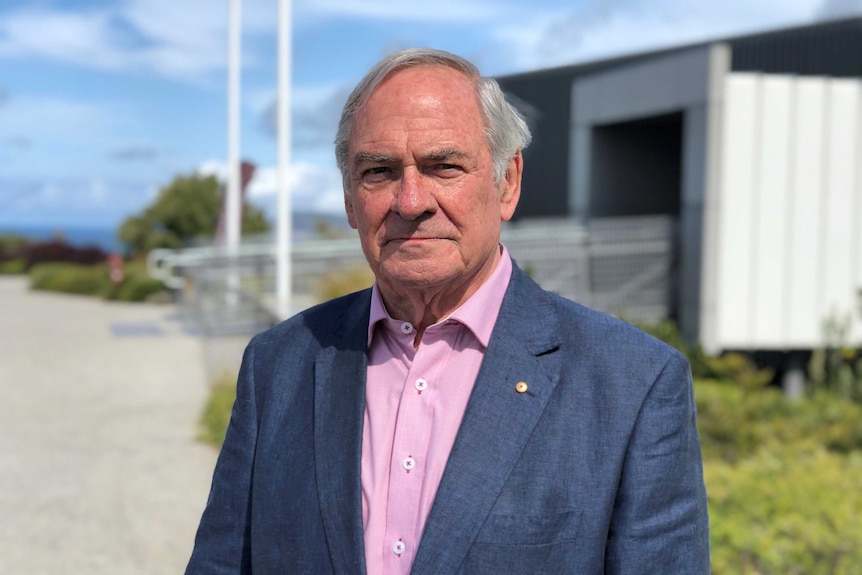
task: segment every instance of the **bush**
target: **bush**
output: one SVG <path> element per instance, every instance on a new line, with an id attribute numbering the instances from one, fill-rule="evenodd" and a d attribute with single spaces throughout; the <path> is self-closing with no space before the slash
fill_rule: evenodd
<path id="1" fill-rule="evenodd" d="M 149 300 L 154 294 L 167 291 L 162 282 L 149 276 L 144 265 L 139 264 L 129 263 L 124 267 L 124 277 L 122 282 L 118 284 L 114 284 L 110 283 L 103 295 L 107 299 L 111 300 L 140 302 Z"/>
<path id="2" fill-rule="evenodd" d="M 220 447 L 224 440 L 236 395 L 235 378 L 225 371 L 217 377 L 212 384 L 210 394 L 199 422 L 199 439 L 216 447 Z"/>
<path id="3" fill-rule="evenodd" d="M 81 295 L 100 295 L 106 292 L 109 287 L 108 271 L 104 265 L 94 266 L 66 263 L 42 263 L 30 269 L 30 288 L 36 290 L 42 290 Z"/>
<path id="4" fill-rule="evenodd" d="M 73 263 L 85 265 L 94 265 L 106 261 L 107 254 L 99 248 L 94 246 L 88 246 L 80 248 L 69 245 L 62 241 L 52 241 L 48 242 L 31 244 L 24 249 L 27 270 L 40 263 L 55 262 Z"/>
<path id="5" fill-rule="evenodd" d="M 862 407 L 825 393 L 820 393 L 809 399 L 794 401 L 788 399 L 777 389 L 771 387 L 753 390 L 730 382 L 714 382 L 698 380 L 694 383 L 698 414 L 698 423 L 704 457 L 718 459 L 731 463 L 750 457 L 763 447 L 774 448 L 791 443 L 814 443 L 836 453 L 847 453 L 853 450 L 862 450 Z"/>
<path id="6" fill-rule="evenodd" d="M 763 449 L 735 466 L 719 460 L 707 461 L 704 469 L 709 494 L 713 572 L 717 575 L 751 574 L 768 575 L 847 575 L 860 573 L 862 560 L 862 498 L 858 479 L 862 476 L 862 455 L 858 452 L 843 456 L 812 445 L 802 448 L 796 443 L 773 449 Z"/>
<path id="7" fill-rule="evenodd" d="M 114 285 L 110 280 L 108 268 L 105 264 L 94 266 L 64 263 L 42 263 L 30 270 L 30 289 L 101 297 L 110 300 L 141 302 L 148 299 L 154 294 L 166 290 L 160 281 L 149 277 L 144 267 L 139 264 L 130 264 L 126 266 L 123 282 Z"/>
<path id="8" fill-rule="evenodd" d="M 0 275 L 17 275 L 26 273 L 26 261 L 22 258 L 17 259 L 11 259 L 3 261 L 0 261 Z"/>

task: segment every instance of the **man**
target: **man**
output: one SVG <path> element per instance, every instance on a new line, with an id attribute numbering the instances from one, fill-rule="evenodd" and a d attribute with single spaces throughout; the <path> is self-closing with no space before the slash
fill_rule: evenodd
<path id="1" fill-rule="evenodd" d="M 472 64 L 445 52 L 412 49 L 392 55 L 373 68 L 348 99 L 339 126 L 335 152 L 344 180 L 346 211 L 376 278 L 374 288 L 317 306 L 252 339 L 244 356 L 233 413 L 187 574 L 366 573 L 433 574 L 619 573 L 696 574 L 709 572 L 707 510 L 689 369 L 681 354 L 624 323 L 543 291 L 515 266 L 499 241 L 500 224 L 512 217 L 518 201 L 528 129 L 492 80 L 482 78 Z"/>

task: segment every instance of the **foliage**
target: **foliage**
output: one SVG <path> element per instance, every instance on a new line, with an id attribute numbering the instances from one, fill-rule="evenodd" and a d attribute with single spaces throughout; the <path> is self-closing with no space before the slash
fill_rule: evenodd
<path id="1" fill-rule="evenodd" d="M 29 239 L 25 237 L 14 234 L 0 234 L 0 273 L 4 273 L 8 274 L 15 273 L 23 273 L 19 271 L 13 271 L 16 267 L 4 267 L 3 264 L 12 261 L 22 260 L 24 257 L 25 250 L 29 243 Z M 2 271 L 4 269 L 10 271 Z"/>
<path id="2" fill-rule="evenodd" d="M 81 295 L 98 295 L 104 292 L 109 284 L 107 268 L 103 265 L 93 266 L 72 263 L 50 262 L 36 265 L 30 271 L 30 287 L 34 290 L 42 290 Z"/>
<path id="3" fill-rule="evenodd" d="M 851 316 L 840 318 L 834 316 L 827 319 L 822 326 L 826 347 L 814 350 L 808 365 L 808 389 L 810 394 L 819 390 L 827 390 L 841 397 L 862 403 L 862 349 L 848 346 L 848 337 L 852 324 Z M 862 307 L 862 295 L 860 295 L 860 307 Z"/>
<path id="4" fill-rule="evenodd" d="M 0 260 L 0 275 L 17 275 L 26 273 L 26 260 L 22 258 L 16 258 L 18 259 Z"/>
<path id="5" fill-rule="evenodd" d="M 698 424 L 704 456 L 704 468 L 710 507 L 713 572 L 719 575 L 754 574 L 822 574 L 855 573 L 852 569 L 862 563 L 862 551 L 856 543 L 862 540 L 862 492 L 858 480 L 862 467 L 862 407 L 823 392 L 798 401 L 789 400 L 779 390 L 770 387 L 754 388 L 727 382 L 695 380 L 695 392 L 698 410 Z"/>
<path id="6" fill-rule="evenodd" d="M 34 242 L 25 237 L 12 234 L 0 235 L 0 274 L 19 274 L 27 271 L 39 264 L 51 262 L 60 262 L 87 265 L 94 265 L 106 261 L 107 254 L 100 247 L 93 245 L 79 247 L 68 244 L 63 237 L 62 233 L 57 232 L 50 241 Z"/>
<path id="7" fill-rule="evenodd" d="M 0 236 L 0 251 L 6 252 L 10 250 L 26 246 L 29 242 L 29 239 L 25 236 L 8 233 L 2 233 Z"/>
<path id="8" fill-rule="evenodd" d="M 155 201 L 140 214 L 127 218 L 118 229 L 118 239 L 126 245 L 133 254 L 145 253 L 154 248 L 180 248 L 196 238 L 212 238 L 215 232 L 221 204 L 221 188 L 215 177 L 193 174 L 186 176 L 179 176 L 160 191 Z M 244 205 L 242 227 L 244 233 L 258 233 L 267 231 L 269 226 L 260 210 L 250 205 Z"/>
<path id="9" fill-rule="evenodd" d="M 210 394 L 199 422 L 199 439 L 216 447 L 220 447 L 224 440 L 236 394 L 235 379 L 228 372 L 223 372 L 213 380 L 211 387 Z"/>
<path id="10" fill-rule="evenodd" d="M 369 287 L 373 283 L 374 279 L 373 274 L 369 268 L 364 266 L 356 266 L 330 273 L 321 278 L 318 288 L 319 298 L 325 301 Z"/>
<path id="11" fill-rule="evenodd" d="M 762 575 L 847 575 L 859 573 L 862 560 L 862 491 L 858 483 L 862 473 L 862 452 L 856 451 L 847 456 L 839 455 L 809 443 L 802 445 L 796 443 L 759 450 L 736 465 L 720 460 L 706 460 L 704 472 L 708 488 L 711 519 L 712 569 L 716 575 L 755 574 Z"/>
<path id="12" fill-rule="evenodd" d="M 771 387 L 754 389 L 728 382 L 696 380 L 695 388 L 700 436 L 704 457 L 720 459 L 731 464 L 753 455 L 761 448 L 777 448 L 783 445 L 803 442 L 814 443 L 837 453 L 846 453 L 852 450 L 862 450 L 862 407 L 823 392 L 803 401 L 788 400 L 780 390 Z"/>
<path id="13" fill-rule="evenodd" d="M 115 285 L 110 281 L 108 267 L 103 264 L 93 266 L 57 262 L 39 264 L 30 270 L 30 289 L 100 297 L 111 300 L 128 301 L 145 301 L 165 289 L 160 281 L 150 278 L 142 264 L 127 264 L 123 281 Z"/>
<path id="14" fill-rule="evenodd" d="M 124 266 L 124 274 L 123 281 L 118 284 L 110 284 L 106 291 L 101 294 L 107 299 L 120 301 L 139 302 L 152 300 L 154 294 L 159 294 L 167 291 L 162 282 L 149 276 L 144 265 L 140 263 L 129 263 Z"/>

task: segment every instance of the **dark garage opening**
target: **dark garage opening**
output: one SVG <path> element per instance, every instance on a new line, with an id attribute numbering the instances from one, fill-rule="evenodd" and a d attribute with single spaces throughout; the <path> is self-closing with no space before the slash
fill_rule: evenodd
<path id="1" fill-rule="evenodd" d="M 683 112 L 678 112 L 636 120 L 593 127 L 591 163 L 590 207 L 591 217 L 607 217 L 664 214 L 678 217 L 680 213 L 681 197 L 683 126 Z"/>

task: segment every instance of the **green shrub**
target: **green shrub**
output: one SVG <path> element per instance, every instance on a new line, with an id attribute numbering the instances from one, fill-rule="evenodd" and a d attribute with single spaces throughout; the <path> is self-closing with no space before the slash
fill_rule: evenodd
<path id="1" fill-rule="evenodd" d="M 211 386 L 210 393 L 199 422 L 199 439 L 219 448 L 223 443 L 230 418 L 232 408 L 236 395 L 235 378 L 226 372 L 216 377 Z"/>
<path id="2" fill-rule="evenodd" d="M 100 295 L 105 292 L 109 284 L 107 268 L 103 265 L 86 265 L 66 263 L 44 263 L 34 266 L 30 271 L 30 288 L 36 290 L 42 290 L 81 295 Z"/>
<path id="3" fill-rule="evenodd" d="M 43 263 L 33 267 L 30 272 L 30 283 L 31 289 L 83 295 L 99 296 L 110 300 L 144 302 L 154 294 L 166 290 L 161 281 L 149 277 L 143 265 L 133 263 L 126 265 L 123 282 L 114 285 L 110 280 L 107 266 L 103 264 L 93 266 L 67 263 Z"/>
<path id="4" fill-rule="evenodd" d="M 26 273 L 26 260 L 19 258 L 0 262 L 0 275 L 17 275 Z"/>
<path id="5" fill-rule="evenodd" d="M 862 450 L 862 406 L 841 399 L 827 393 L 820 393 L 810 398 L 798 401 L 789 400 L 776 388 L 751 389 L 734 383 L 695 380 L 695 393 L 698 411 L 698 424 L 703 452 L 706 458 L 716 458 L 731 463 L 752 455 L 763 447 L 773 447 L 789 443 L 812 442 L 836 453 L 845 453 L 855 450 Z"/>
<path id="6" fill-rule="evenodd" d="M 154 294 L 167 290 L 161 281 L 150 277 L 143 266 L 134 264 L 128 264 L 124 271 L 124 277 L 122 282 L 116 285 L 110 284 L 104 295 L 106 299 L 113 300 L 139 302 L 146 301 Z"/>
<path id="7" fill-rule="evenodd" d="M 760 575 L 850 575 L 862 572 L 862 496 L 859 481 L 862 476 L 862 453 L 855 452 L 847 456 L 830 452 L 816 446 L 795 443 L 761 450 L 735 465 L 718 460 L 705 461 L 705 470 L 710 510 L 713 573 L 717 575 L 755 574 Z"/>

